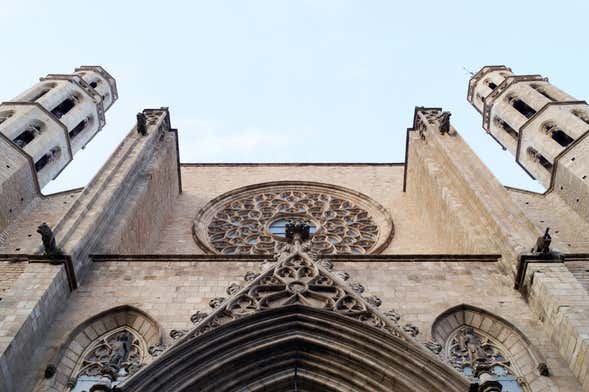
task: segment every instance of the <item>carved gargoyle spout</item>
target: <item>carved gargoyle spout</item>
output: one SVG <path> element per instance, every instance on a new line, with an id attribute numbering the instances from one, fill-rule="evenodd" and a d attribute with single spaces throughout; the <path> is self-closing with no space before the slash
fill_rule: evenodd
<path id="1" fill-rule="evenodd" d="M 41 235 L 44 248 L 44 254 L 48 256 L 60 256 L 64 255 L 63 251 L 58 247 L 57 247 L 55 238 L 54 234 L 52 230 L 47 223 L 43 222 L 37 229 L 37 233 Z"/>

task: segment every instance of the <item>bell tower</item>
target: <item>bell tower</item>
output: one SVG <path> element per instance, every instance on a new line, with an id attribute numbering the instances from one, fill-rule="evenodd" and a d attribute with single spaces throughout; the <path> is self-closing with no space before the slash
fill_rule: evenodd
<path id="1" fill-rule="evenodd" d="M 118 98 L 115 79 L 100 66 L 82 66 L 70 74 L 50 74 L 40 79 L 38 83 L 11 100 L 0 104 L 0 201 L 0 229 L 10 222 L 11 218 L 26 206 L 30 200 L 40 193 L 40 189 L 57 176 L 72 159 L 74 154 L 86 145 L 105 124 L 105 113 Z"/>
<path id="2" fill-rule="evenodd" d="M 589 218 L 589 211 L 586 207 L 589 193 L 589 163 L 589 142 L 587 138 L 589 131 L 589 107 L 585 101 L 579 101 L 551 84 L 548 79 L 539 75 L 515 75 L 510 68 L 503 66 L 485 66 L 469 79 L 468 100 L 482 115 L 484 129 L 504 148 L 514 154 L 516 160 L 531 176 L 539 181 L 550 191 L 555 191 L 561 195 L 565 201 L 585 218 Z"/>

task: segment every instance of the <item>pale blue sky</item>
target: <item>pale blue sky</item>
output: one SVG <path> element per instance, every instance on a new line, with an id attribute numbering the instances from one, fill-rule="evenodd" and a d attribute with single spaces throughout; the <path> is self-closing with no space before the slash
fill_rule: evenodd
<path id="1" fill-rule="evenodd" d="M 505 185 L 541 190 L 482 129 L 480 116 L 466 101 L 468 75 L 463 67 L 475 71 L 487 64 L 507 64 L 517 73 L 540 73 L 578 99 L 586 99 L 589 94 L 587 36 L 589 1 L 409 1 L 216 1 L 16 1 L 0 0 L 0 34 L 2 38 L 0 70 L 1 101 L 10 99 L 48 73 L 66 73 L 83 64 L 102 64 L 117 80 L 120 98 L 107 114 L 107 126 L 44 191 L 48 193 L 86 184 L 134 124 L 136 112 L 144 108 L 169 106 L 173 125 L 179 129 L 182 162 L 399 162 L 404 160 L 405 129 L 411 125 L 414 106 L 440 106 L 452 112 L 453 125 Z"/>

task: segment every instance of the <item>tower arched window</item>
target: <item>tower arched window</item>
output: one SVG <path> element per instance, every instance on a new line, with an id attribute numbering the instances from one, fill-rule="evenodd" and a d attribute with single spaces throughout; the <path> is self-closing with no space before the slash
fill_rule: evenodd
<path id="1" fill-rule="evenodd" d="M 92 88 L 96 88 L 100 83 L 100 79 L 96 79 L 89 83 L 89 84 Z"/>
<path id="2" fill-rule="evenodd" d="M 533 161 L 537 162 L 542 166 L 549 171 L 552 171 L 553 166 L 551 162 L 547 160 L 544 156 L 535 149 L 532 147 L 527 147 L 527 152 L 530 157 Z"/>
<path id="3" fill-rule="evenodd" d="M 43 155 L 40 159 L 35 162 L 35 168 L 38 173 L 40 171 L 50 163 L 59 159 L 60 155 L 61 155 L 61 151 L 60 147 L 56 146 L 57 147 L 53 147 L 50 151 Z"/>
<path id="4" fill-rule="evenodd" d="M 11 110 L 7 110 L 5 111 L 0 111 L 0 124 L 1 124 L 13 115 L 15 113 Z"/>
<path id="5" fill-rule="evenodd" d="M 446 355 L 451 365 L 455 367 L 458 371 L 462 373 L 469 379 L 475 382 L 479 382 L 481 378 L 490 378 L 500 383 L 505 391 L 516 392 L 524 392 L 524 389 L 508 355 L 508 351 L 497 341 L 483 331 L 470 326 L 464 325 L 452 333 L 446 343 Z"/>
<path id="6" fill-rule="evenodd" d="M 589 113 L 588 113 L 585 111 L 577 110 L 577 109 L 572 111 L 573 115 L 574 115 L 589 125 Z"/>
<path id="7" fill-rule="evenodd" d="M 41 133 L 42 128 L 42 124 L 38 123 L 34 123 L 28 125 L 17 137 L 12 140 L 17 145 L 22 148 L 28 144 L 36 137 Z"/>
<path id="8" fill-rule="evenodd" d="M 494 82 L 490 80 L 486 80 L 485 82 L 489 88 L 493 90 L 497 88 L 497 86 Z"/>
<path id="9" fill-rule="evenodd" d="M 70 140 L 71 139 L 73 139 L 83 131 L 91 121 L 91 117 L 87 117 L 89 118 L 84 119 L 77 124 L 69 133 Z"/>
<path id="10" fill-rule="evenodd" d="M 106 333 L 95 340 L 85 351 L 80 358 L 74 370 L 75 378 L 72 382 L 73 386 L 71 392 L 91 391 L 98 386 L 111 387 L 119 384 L 138 370 L 143 364 L 147 355 L 146 343 L 141 335 L 131 328 L 127 327 L 122 327 Z"/>
<path id="11" fill-rule="evenodd" d="M 536 91 L 541 94 L 546 98 L 552 101 L 557 101 L 557 99 L 550 95 L 544 87 L 536 84 L 531 84 L 531 87 Z"/>
<path id="12" fill-rule="evenodd" d="M 499 118 L 495 118 L 495 121 L 498 126 L 512 137 L 517 140 L 519 134 L 518 133 L 515 129 L 511 127 L 508 123 L 503 120 Z"/>
<path id="13" fill-rule="evenodd" d="M 78 101 L 78 99 L 76 96 L 72 96 L 65 99 L 59 104 L 51 110 L 51 113 L 55 115 L 58 119 L 62 117 L 66 114 L 75 106 Z"/>
<path id="14" fill-rule="evenodd" d="M 575 140 L 553 123 L 549 123 L 544 125 L 544 129 L 547 134 L 562 147 L 566 147 L 570 145 L 574 141 Z"/>
<path id="15" fill-rule="evenodd" d="M 529 119 L 530 118 L 536 114 L 536 110 L 535 110 L 526 103 L 520 99 L 515 97 L 511 97 L 507 99 L 513 107 L 520 113 Z"/>

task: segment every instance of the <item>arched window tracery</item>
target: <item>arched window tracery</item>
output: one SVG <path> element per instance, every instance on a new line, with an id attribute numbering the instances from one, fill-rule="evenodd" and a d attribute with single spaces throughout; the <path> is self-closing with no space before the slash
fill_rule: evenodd
<path id="1" fill-rule="evenodd" d="M 74 370 L 75 377 L 71 383 L 71 392 L 87 392 L 97 385 L 104 385 L 110 387 L 118 385 L 141 368 L 145 361 L 147 350 L 145 340 L 136 332 L 132 329 L 127 327 L 121 327 L 106 333 L 95 340 L 82 354 Z"/>
<path id="2" fill-rule="evenodd" d="M 513 361 L 509 358 L 507 350 L 497 341 L 482 331 L 466 325 L 463 325 L 456 330 L 451 334 L 446 343 L 446 355 L 451 365 L 473 382 L 478 382 L 483 378 L 497 380 L 503 387 L 502 392 L 525 392 L 523 380 L 519 375 L 519 371 L 515 369 Z"/>

